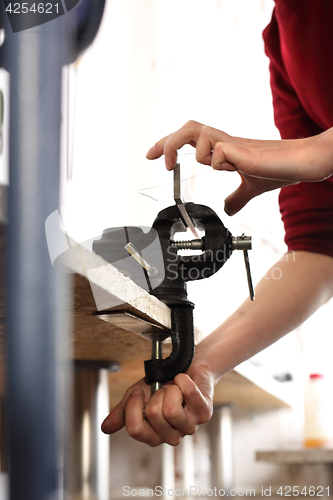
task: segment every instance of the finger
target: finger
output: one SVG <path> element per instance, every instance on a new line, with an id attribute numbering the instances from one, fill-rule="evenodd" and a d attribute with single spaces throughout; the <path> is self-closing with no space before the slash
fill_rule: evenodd
<path id="1" fill-rule="evenodd" d="M 144 395 L 142 389 L 136 388 L 131 394 L 126 402 L 125 411 L 125 424 L 127 432 L 129 436 L 140 442 L 144 442 L 150 446 L 155 447 L 162 443 L 162 440 L 160 439 L 144 416 Z"/>
<path id="2" fill-rule="evenodd" d="M 219 142 L 223 139 L 228 140 L 232 140 L 230 136 L 219 130 L 212 128 L 213 127 L 202 126 L 199 136 L 197 140 L 196 151 L 196 160 L 200 163 L 207 165 L 212 165 L 213 152 L 217 143 L 223 144 L 225 143 Z"/>
<path id="3" fill-rule="evenodd" d="M 234 215 L 240 211 L 249 201 L 259 194 L 259 192 L 253 189 L 249 184 L 242 180 L 242 182 L 236 190 L 225 199 L 225 204 L 224 209 L 226 213 L 230 216 Z"/>
<path id="4" fill-rule="evenodd" d="M 178 385 L 173 385 L 167 388 L 164 398 L 163 411 L 163 416 L 170 424 L 184 435 L 192 435 L 196 430 L 197 426 L 195 420 L 192 415 L 186 412 L 184 406 L 184 396 Z"/>
<path id="5" fill-rule="evenodd" d="M 212 412 L 212 408 L 210 403 L 204 396 L 194 381 L 186 374 L 180 374 L 175 377 L 174 382 L 180 389 L 183 395 L 186 406 L 187 412 L 190 412 L 195 418 L 195 426 L 206 422 L 210 419 Z"/>
<path id="6" fill-rule="evenodd" d="M 101 429 L 103 433 L 108 434 L 112 434 L 118 431 L 122 428 L 124 427 L 125 423 L 124 414 L 124 410 L 122 406 L 118 405 L 110 412 L 110 413 L 103 422 L 101 426 Z"/>
<path id="7" fill-rule="evenodd" d="M 225 149 L 227 149 L 227 145 L 225 143 L 219 142 L 215 144 L 212 155 L 211 160 L 211 165 L 213 169 L 218 170 L 232 171 L 236 171 L 237 169 L 234 164 L 227 160 L 225 152 Z"/>
<path id="8" fill-rule="evenodd" d="M 107 417 L 106 417 L 101 426 L 102 431 L 107 434 L 111 434 L 116 432 L 122 428 L 125 424 L 125 418 L 124 411 L 128 398 L 135 388 L 138 387 L 145 391 L 149 391 L 150 387 L 146 384 L 145 379 L 142 379 L 135 384 L 135 385 L 130 387 L 125 393 L 122 399 L 114 408 Z M 146 395 L 146 401 L 150 397 Z"/>
<path id="9" fill-rule="evenodd" d="M 182 127 L 177 131 L 169 136 L 167 140 L 165 141 L 164 146 L 165 163 L 168 170 L 173 170 L 177 162 L 177 158 L 178 150 L 182 148 L 184 145 L 189 144 L 195 147 L 203 125 L 202 124 L 194 121 L 189 121 Z"/>
<path id="10" fill-rule="evenodd" d="M 169 421 L 165 418 L 164 413 L 165 395 L 170 390 L 171 386 L 165 389 L 158 390 L 150 400 L 145 408 L 145 415 L 149 423 L 156 433 L 164 443 L 174 446 L 178 445 L 185 434 L 183 433 L 171 425 Z M 182 401 L 182 396 L 178 387 L 174 386 L 179 394 L 174 394 L 178 400 L 173 402 L 174 405 L 181 407 Z"/>
<path id="11" fill-rule="evenodd" d="M 155 145 L 151 148 L 149 150 L 146 154 L 146 158 L 149 159 L 156 159 L 162 156 L 162 155 L 164 151 L 164 145 L 166 141 L 170 136 L 172 134 L 169 134 L 169 135 L 161 139 L 157 142 L 156 141 Z"/>

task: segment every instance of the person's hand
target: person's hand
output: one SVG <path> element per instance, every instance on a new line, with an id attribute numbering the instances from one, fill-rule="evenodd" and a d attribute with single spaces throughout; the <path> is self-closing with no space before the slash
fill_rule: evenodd
<path id="1" fill-rule="evenodd" d="M 230 216 L 236 213 L 254 197 L 265 192 L 302 181 L 319 181 L 323 180 L 332 174 L 333 156 L 333 129 L 314 137 L 303 139 L 285 141 L 281 140 L 268 141 L 245 139 L 231 136 L 217 129 L 205 126 L 195 121 L 189 121 L 177 131 L 157 142 L 147 153 L 147 159 L 156 159 L 164 154 L 167 169 L 172 171 L 177 161 L 177 151 L 187 143 L 196 148 L 196 159 L 199 163 L 210 165 L 216 170 L 237 171 L 241 177 L 241 185 L 225 201 L 225 210 Z"/>
<path id="2" fill-rule="evenodd" d="M 176 376 L 173 382 L 166 384 L 150 398 L 150 386 L 142 379 L 128 389 L 120 402 L 103 422 L 102 429 L 103 433 L 111 434 L 116 432 L 125 426 L 128 434 L 135 439 L 154 447 L 164 443 L 174 446 L 178 445 L 182 438 L 186 435 L 193 434 L 199 425 L 208 421 L 211 417 L 213 409 L 212 399 L 214 383 L 213 378 L 207 366 L 203 365 L 197 366 L 193 363 L 186 375 L 182 373 Z"/>

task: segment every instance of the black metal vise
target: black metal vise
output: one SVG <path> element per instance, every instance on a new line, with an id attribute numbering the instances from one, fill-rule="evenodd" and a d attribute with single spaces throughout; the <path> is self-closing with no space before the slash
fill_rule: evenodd
<path id="1" fill-rule="evenodd" d="M 145 374 L 148 382 L 158 382 L 162 383 L 173 379 L 178 373 L 187 371 L 192 361 L 194 353 L 193 311 L 194 305 L 187 297 L 186 282 L 203 279 L 212 275 L 220 269 L 232 253 L 232 235 L 225 227 L 214 211 L 208 207 L 188 202 L 185 206 L 187 212 L 198 229 L 205 232 L 204 238 L 185 242 L 181 241 L 177 242 L 174 238 L 177 233 L 186 231 L 186 227 L 182 221 L 177 205 L 169 207 L 159 213 L 152 226 L 158 234 L 163 254 L 165 277 L 161 284 L 155 288 L 151 293 L 169 306 L 171 310 L 172 331 L 171 335 L 173 348 L 170 356 L 164 359 L 154 359 L 145 361 Z M 182 249 L 191 249 L 203 251 L 198 255 L 182 256 L 177 252 Z"/>
<path id="2" fill-rule="evenodd" d="M 161 211 L 157 216 L 151 229 L 146 232 L 140 228 L 134 227 L 107 229 L 100 240 L 95 240 L 92 249 L 133 279 L 137 283 L 169 306 L 171 310 L 171 329 L 172 353 L 163 360 L 160 354 L 145 362 L 145 371 L 147 382 L 156 385 L 156 389 L 166 382 L 172 380 L 179 372 L 186 372 L 192 362 L 194 351 L 193 310 L 194 304 L 187 299 L 186 283 L 210 277 L 218 271 L 228 259 L 234 249 L 244 250 L 244 256 L 251 247 L 251 238 L 243 236 L 234 238 L 225 227 L 214 211 L 209 207 L 192 203 L 185 203 L 185 208 L 197 229 L 205 233 L 202 238 L 188 241 L 175 241 L 175 234 L 187 231 L 177 204 Z M 185 249 L 200 250 L 200 254 L 182 255 L 178 252 Z M 246 261 L 249 279 L 248 259 L 246 254 Z M 160 344 L 159 340 L 155 338 L 155 343 Z M 129 257 L 130 252 L 134 258 Z"/>

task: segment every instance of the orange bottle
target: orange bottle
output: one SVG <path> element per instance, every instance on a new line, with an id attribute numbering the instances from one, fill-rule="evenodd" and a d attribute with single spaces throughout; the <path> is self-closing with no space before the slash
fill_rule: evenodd
<path id="1" fill-rule="evenodd" d="M 322 373 L 314 373 L 310 375 L 305 392 L 304 408 L 305 412 L 304 446 L 308 448 L 326 448 L 333 446 L 333 402 L 331 396 L 332 391 L 328 385 Z"/>

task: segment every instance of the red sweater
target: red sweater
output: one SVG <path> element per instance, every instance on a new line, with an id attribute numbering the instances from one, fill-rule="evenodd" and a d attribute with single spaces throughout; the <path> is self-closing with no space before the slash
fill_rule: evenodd
<path id="1" fill-rule="evenodd" d="M 275 0 L 276 4 L 271 22 L 264 32 L 265 49 L 270 61 L 271 86 L 272 90 L 275 122 L 283 139 L 306 137 L 320 133 L 333 126 L 333 0 Z M 333 256 L 333 176 L 325 181 L 317 183 L 302 183 L 282 189 L 279 197 L 280 209 L 286 232 L 285 240 L 289 250 L 304 250 Z"/>

